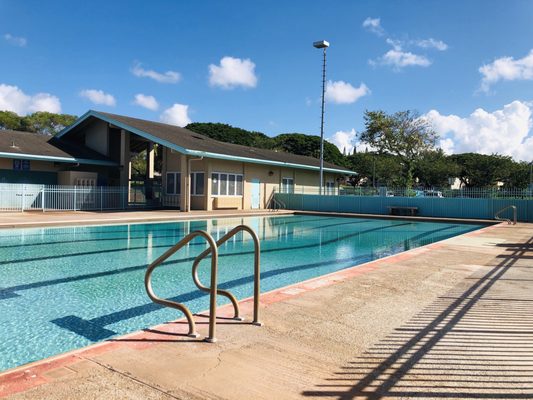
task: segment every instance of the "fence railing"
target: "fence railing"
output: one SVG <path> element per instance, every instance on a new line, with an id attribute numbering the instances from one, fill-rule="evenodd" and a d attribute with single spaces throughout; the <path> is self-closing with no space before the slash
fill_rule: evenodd
<path id="1" fill-rule="evenodd" d="M 128 187 L 77 186 L 47 185 L 23 184 L 0 184 L 0 211 L 24 211 L 28 210 L 55 211 L 63 210 L 68 211 L 83 211 L 100 210 L 125 209 L 128 207 Z"/>
<path id="2" fill-rule="evenodd" d="M 441 188 L 412 188 L 390 187 L 376 187 L 340 186 L 342 187 L 324 188 L 323 195 L 346 195 L 368 197 L 382 196 L 383 197 L 412 197 L 423 198 L 427 197 L 436 198 L 490 198 L 513 199 L 533 199 L 533 188 L 528 189 L 508 188 L 463 188 L 459 189 Z M 299 186 L 290 191 L 295 194 L 303 194 L 316 195 L 320 194 L 318 187 L 309 187 Z M 283 193 L 282 188 L 278 188 L 277 193 Z"/>
<path id="3" fill-rule="evenodd" d="M 317 188 L 297 188 L 291 193 L 276 193 L 275 198 L 283 202 L 287 209 L 311 211 L 325 211 L 336 212 L 385 215 L 389 213 L 390 207 L 415 207 L 419 216 L 429 217 L 475 219 L 494 219 L 496 213 L 504 207 L 516 206 L 518 221 L 527 222 L 533 222 L 533 191 L 529 189 L 487 189 L 471 188 L 455 190 L 449 189 L 424 189 L 426 190 L 379 188 L 337 188 L 334 195 L 319 195 Z M 512 213 L 507 210 L 503 217 L 510 218 Z"/>

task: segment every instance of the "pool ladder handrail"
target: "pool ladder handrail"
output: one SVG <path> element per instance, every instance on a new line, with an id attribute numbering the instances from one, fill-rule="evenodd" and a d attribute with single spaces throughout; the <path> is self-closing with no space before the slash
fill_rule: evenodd
<path id="1" fill-rule="evenodd" d="M 254 294 L 253 298 L 254 304 L 252 324 L 259 326 L 263 325 L 259 320 L 259 307 L 260 285 L 260 242 L 258 236 L 252 228 L 246 225 L 238 225 L 227 233 L 221 238 L 216 243 L 217 248 L 226 242 L 238 233 L 242 231 L 248 232 L 252 238 L 254 243 Z M 199 279 L 198 274 L 198 269 L 200 262 L 212 252 L 212 248 L 210 247 L 197 256 L 193 263 L 192 273 L 194 282 L 199 289 L 206 292 L 211 292 L 212 288 L 204 286 Z M 234 319 L 239 320 L 244 320 L 240 316 L 240 311 L 237 299 L 235 297 L 231 292 L 221 289 L 216 289 L 217 294 L 227 297 L 232 303 L 234 310 Z"/>
<path id="2" fill-rule="evenodd" d="M 275 198 L 274 196 L 275 194 L 273 193 L 270 199 L 269 204 L 269 210 L 272 211 L 277 211 L 282 208 L 286 209 L 286 206 L 284 202 Z"/>
<path id="3" fill-rule="evenodd" d="M 181 303 L 158 297 L 153 290 L 151 280 L 153 271 L 167 259 L 195 238 L 200 236 L 204 238 L 209 246 L 210 253 L 212 254 L 211 263 L 211 278 L 210 299 L 209 331 L 209 335 L 205 340 L 209 342 L 216 342 L 216 299 L 217 279 L 218 257 L 218 249 L 215 241 L 209 233 L 205 231 L 199 230 L 190 233 L 173 246 L 148 266 L 145 276 L 145 287 L 148 295 L 153 302 L 161 305 L 179 310 L 184 314 L 188 322 L 189 327 L 188 336 L 196 338 L 200 336 L 196 331 L 196 327 L 193 316 L 188 307 Z"/>
<path id="4" fill-rule="evenodd" d="M 196 326 L 191 312 L 184 304 L 161 298 L 154 294 L 151 282 L 152 272 L 167 259 L 196 237 L 202 236 L 210 246 L 194 259 L 192 271 L 193 281 L 200 290 L 210 293 L 209 330 L 209 335 L 205 340 L 212 343 L 216 341 L 216 312 L 217 308 L 216 295 L 219 294 L 229 298 L 233 305 L 234 309 L 234 319 L 241 320 L 238 303 L 236 299 L 228 290 L 217 289 L 218 269 L 218 247 L 224 243 L 240 231 L 246 231 L 251 235 L 254 242 L 254 311 L 252 324 L 259 326 L 263 325 L 259 320 L 260 273 L 260 244 L 258 236 L 253 229 L 246 225 L 238 225 L 216 242 L 208 232 L 200 230 L 196 231 L 190 233 L 173 246 L 157 259 L 149 265 L 145 275 L 145 287 L 149 297 L 154 302 L 183 312 L 188 322 L 189 328 L 188 337 L 200 337 L 196 330 Z M 197 270 L 200 262 L 211 253 L 211 286 L 207 287 L 202 284 L 198 277 Z"/>
<path id="5" fill-rule="evenodd" d="M 494 219 L 500 221 L 507 221 L 508 225 L 509 224 L 517 225 L 517 207 L 513 205 L 511 205 L 501 209 L 495 213 Z M 503 218 L 499 217 L 500 214 L 509 209 L 513 209 L 513 220 L 512 220 L 508 218 Z"/>

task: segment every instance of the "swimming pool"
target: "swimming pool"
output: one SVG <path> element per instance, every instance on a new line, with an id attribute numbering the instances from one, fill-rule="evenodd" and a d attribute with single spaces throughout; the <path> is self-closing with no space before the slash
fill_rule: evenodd
<path id="1" fill-rule="evenodd" d="M 231 218 L 164 223 L 0 230 L 0 371 L 181 317 L 176 310 L 160 307 L 149 300 L 145 292 L 143 279 L 147 265 L 189 232 L 199 229 L 207 230 L 217 240 L 237 224 L 249 224 L 261 238 L 261 288 L 264 292 L 481 228 L 485 225 L 458 224 L 394 220 L 292 215 L 290 216 Z M 191 278 L 191 262 L 206 246 L 201 240 L 194 240 L 154 272 L 153 285 L 158 294 L 187 304 L 194 313 L 208 308 L 208 296 L 196 289 Z M 238 298 L 251 297 L 253 290 L 253 241 L 241 232 L 219 249 L 219 288 L 230 288 Z M 206 259 L 200 266 L 200 278 L 208 283 L 209 263 Z M 227 300 L 219 296 L 219 305 Z"/>

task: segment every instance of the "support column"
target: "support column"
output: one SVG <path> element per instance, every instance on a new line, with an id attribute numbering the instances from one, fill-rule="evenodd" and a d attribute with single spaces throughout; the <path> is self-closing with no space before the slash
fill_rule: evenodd
<path id="1" fill-rule="evenodd" d="M 205 197 L 204 210 L 211 211 L 213 208 L 212 187 L 211 176 L 213 171 L 212 168 L 212 164 L 211 159 L 205 159 L 205 163 L 206 167 L 204 172 L 206 189 L 204 192 L 205 193 Z"/>
<path id="2" fill-rule="evenodd" d="M 155 155 L 155 151 L 153 142 L 148 142 L 146 152 L 146 167 L 147 165 L 146 174 L 146 179 L 153 179 L 154 177 L 154 169 Z"/>
<path id="3" fill-rule="evenodd" d="M 120 185 L 128 187 L 128 194 L 130 189 L 131 169 L 130 146 L 130 133 L 123 129 L 122 128 L 120 135 Z"/>
<path id="4" fill-rule="evenodd" d="M 190 173 L 188 169 L 187 155 L 181 155 L 180 158 L 181 185 L 180 190 L 180 212 L 187 212 L 190 208 L 190 204 L 187 203 L 190 198 L 188 194 L 190 190 Z"/>

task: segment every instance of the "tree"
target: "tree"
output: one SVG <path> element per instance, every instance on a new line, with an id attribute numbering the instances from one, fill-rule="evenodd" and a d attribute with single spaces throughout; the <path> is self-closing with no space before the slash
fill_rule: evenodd
<path id="1" fill-rule="evenodd" d="M 414 111 L 407 110 L 388 115 L 383 111 L 366 111 L 364 116 L 365 124 L 365 129 L 360 136 L 360 141 L 367 144 L 381 153 L 385 153 L 397 156 L 403 165 L 404 173 L 404 184 L 411 187 L 413 183 L 413 173 L 415 161 L 419 157 L 421 153 L 434 149 L 438 136 L 427 119 L 422 118 Z"/>
<path id="2" fill-rule="evenodd" d="M 10 111 L 0 111 L 0 130 L 22 130 L 22 118 L 15 113 Z"/>
<path id="3" fill-rule="evenodd" d="M 419 185 L 426 187 L 443 187 L 449 185 L 449 178 L 454 178 L 459 176 L 460 168 L 453 160 L 445 155 L 441 148 L 436 151 L 426 151 L 421 153 L 415 163 L 414 170 L 414 176 L 417 178 Z"/>
<path id="4" fill-rule="evenodd" d="M 492 155 L 487 155 L 475 153 L 465 153 L 449 156 L 459 167 L 459 178 L 465 187 L 493 187 L 499 182 L 504 182 L 509 178 L 509 174 L 513 166 L 513 161 L 511 157 L 494 154 Z"/>
<path id="5" fill-rule="evenodd" d="M 309 156 L 316 158 L 320 158 L 320 137 L 298 133 L 293 133 L 281 134 L 275 137 L 270 137 L 261 132 L 249 131 L 226 124 L 216 123 L 190 123 L 186 128 L 216 140 L 245 146 L 279 150 L 299 155 Z M 324 144 L 324 161 L 344 166 L 346 159 L 335 145 L 325 141 Z"/>
<path id="6" fill-rule="evenodd" d="M 36 112 L 27 116 L 23 117 L 23 129 L 29 131 L 49 135 L 54 135 L 75 122 L 77 118 L 75 115 L 63 114 L 58 114 L 46 112 Z"/>
<path id="7" fill-rule="evenodd" d="M 274 148 L 280 150 L 294 154 L 312 157 L 316 158 L 320 158 L 320 136 L 308 135 L 298 133 L 284 133 L 273 138 L 274 142 Z M 337 146 L 324 140 L 324 161 L 343 166 L 345 165 L 345 159 Z"/>
<path id="8" fill-rule="evenodd" d="M 24 116 L 20 116 L 13 112 L 7 111 L 0 111 L 0 129 L 7 129 L 53 135 L 75 122 L 77 117 L 73 115 L 63 114 L 58 114 L 46 112 L 37 112 Z"/>
<path id="9" fill-rule="evenodd" d="M 359 185 L 366 186 L 398 186 L 402 184 L 402 166 L 396 156 L 388 154 L 375 152 L 361 152 L 348 156 L 347 161 L 347 166 L 352 170 L 358 172 L 357 179 Z"/>
<path id="10" fill-rule="evenodd" d="M 217 123 L 190 123 L 185 128 L 209 137 L 213 139 L 230 143 L 242 145 L 269 149 L 273 147 L 273 143 L 272 139 L 263 133 L 237 128 L 227 124 Z"/>
<path id="11" fill-rule="evenodd" d="M 523 189 L 527 188 L 530 183 L 532 171 L 532 164 L 525 162 L 513 162 L 510 169 L 509 173 L 504 186 L 507 188 L 518 188 Z"/>

